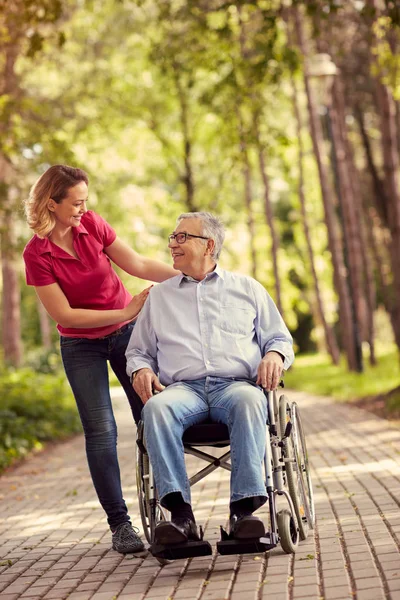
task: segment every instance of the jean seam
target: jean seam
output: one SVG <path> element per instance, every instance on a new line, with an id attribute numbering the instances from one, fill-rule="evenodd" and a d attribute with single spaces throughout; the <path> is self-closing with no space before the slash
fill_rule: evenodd
<path id="1" fill-rule="evenodd" d="M 181 425 L 184 426 L 185 426 L 186 422 L 186 420 L 190 418 L 191 417 L 199 415 L 205 413 L 209 413 L 209 409 L 207 410 L 202 410 L 195 413 L 191 413 L 186 417 L 182 417 L 181 421 Z"/>

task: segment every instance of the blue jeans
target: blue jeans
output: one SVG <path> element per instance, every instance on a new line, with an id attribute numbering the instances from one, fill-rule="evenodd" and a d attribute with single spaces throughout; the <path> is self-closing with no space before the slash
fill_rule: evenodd
<path id="1" fill-rule="evenodd" d="M 263 473 L 263 464 L 266 440 L 267 402 L 262 390 L 252 382 L 230 378 L 208 377 L 200 380 L 175 383 L 153 397 L 144 405 L 143 413 L 145 441 L 153 469 L 156 485 L 160 499 L 173 492 L 180 492 L 185 502 L 190 503 L 190 487 L 186 471 L 182 438 L 184 431 L 189 427 L 207 419 L 227 425 L 230 433 L 231 457 L 232 468 L 231 475 L 231 503 L 252 496 L 266 496 L 266 491 Z"/>
<path id="2" fill-rule="evenodd" d="M 117 429 L 111 402 L 107 363 L 108 361 L 127 395 L 135 421 L 139 421 L 141 417 L 142 402 L 133 389 L 126 371 L 126 361 L 125 352 L 134 324 L 130 323 L 115 333 L 103 338 L 92 339 L 60 337 L 61 353 L 65 371 L 77 404 L 85 435 L 87 458 L 91 475 L 99 500 L 107 515 L 109 525 L 113 529 L 119 524 L 130 520 L 125 502 L 122 495 L 120 472 L 117 455 Z"/>

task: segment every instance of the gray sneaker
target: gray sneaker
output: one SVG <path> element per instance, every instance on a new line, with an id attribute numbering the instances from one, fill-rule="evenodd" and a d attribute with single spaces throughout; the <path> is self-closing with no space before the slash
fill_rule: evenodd
<path id="1" fill-rule="evenodd" d="M 144 551 L 144 545 L 138 534 L 139 530 L 129 522 L 125 522 L 117 526 L 117 527 L 112 534 L 112 548 L 118 552 L 124 554 Z"/>

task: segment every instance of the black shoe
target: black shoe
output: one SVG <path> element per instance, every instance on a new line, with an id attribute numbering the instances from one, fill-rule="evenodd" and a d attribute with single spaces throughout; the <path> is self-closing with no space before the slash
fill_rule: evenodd
<path id="1" fill-rule="evenodd" d="M 201 541 L 195 522 L 190 519 L 176 519 L 173 521 L 163 521 L 157 524 L 155 531 L 154 544 L 168 545 L 179 544 L 184 543 L 190 540 L 193 541 Z"/>
<path id="2" fill-rule="evenodd" d="M 244 515 L 240 516 L 232 515 L 230 518 L 230 528 L 229 537 L 235 539 L 250 539 L 265 537 L 265 528 L 263 522 L 257 517 L 253 515 Z"/>
<path id="3" fill-rule="evenodd" d="M 140 552 L 144 550 L 144 545 L 138 534 L 139 530 L 135 527 L 132 526 L 130 522 L 125 522 L 117 526 L 117 527 L 112 534 L 112 548 L 122 554 Z"/>

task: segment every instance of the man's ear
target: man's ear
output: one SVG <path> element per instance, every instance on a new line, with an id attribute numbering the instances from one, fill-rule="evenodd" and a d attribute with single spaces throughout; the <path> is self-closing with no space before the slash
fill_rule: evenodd
<path id="1" fill-rule="evenodd" d="M 207 247 L 206 254 L 211 256 L 213 253 L 215 246 L 215 241 L 211 239 L 208 239 L 207 242 Z"/>

